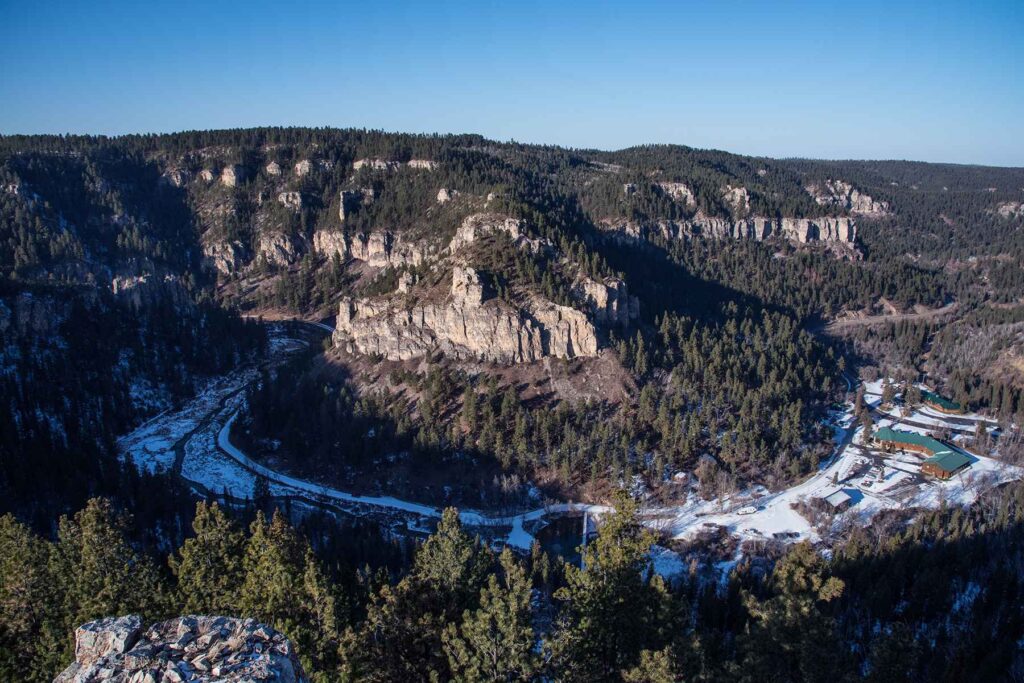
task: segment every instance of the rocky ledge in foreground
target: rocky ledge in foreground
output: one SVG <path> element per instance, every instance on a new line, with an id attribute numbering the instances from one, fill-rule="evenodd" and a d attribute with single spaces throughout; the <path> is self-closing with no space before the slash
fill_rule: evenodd
<path id="1" fill-rule="evenodd" d="M 85 624 L 76 630 L 75 660 L 53 683 L 92 683 L 100 681 L 118 683 L 176 683 L 217 681 L 221 683 L 261 682 L 276 683 L 303 683 L 307 680 L 291 644 L 283 634 L 254 620 L 211 616 L 187 616 L 156 623 L 143 633 L 141 617 L 133 616 L 107 618 Z"/>

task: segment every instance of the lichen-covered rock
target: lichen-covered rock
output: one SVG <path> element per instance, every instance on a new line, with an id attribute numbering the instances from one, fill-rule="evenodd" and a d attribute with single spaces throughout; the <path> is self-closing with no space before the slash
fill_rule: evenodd
<path id="1" fill-rule="evenodd" d="M 188 616 L 157 623 L 143 633 L 141 619 L 136 615 L 89 622 L 76 630 L 75 662 L 54 679 L 54 683 L 147 683 L 182 682 L 213 683 L 304 683 L 307 679 L 291 644 L 284 635 L 251 619 L 245 620 L 211 616 Z"/>
<path id="2" fill-rule="evenodd" d="M 875 200 L 867 194 L 860 191 L 847 182 L 839 180 L 828 179 L 824 183 L 809 185 L 806 189 L 819 205 L 839 208 L 857 215 L 874 217 L 887 215 L 890 209 L 886 202 Z"/>

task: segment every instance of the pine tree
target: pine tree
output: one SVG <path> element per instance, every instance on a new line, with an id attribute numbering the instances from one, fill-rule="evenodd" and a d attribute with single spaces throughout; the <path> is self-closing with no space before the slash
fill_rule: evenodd
<path id="1" fill-rule="evenodd" d="M 819 681 L 823 683 L 834 680 L 836 670 L 843 664 L 843 650 L 835 640 L 833 623 L 821 610 L 821 605 L 836 599 L 842 594 L 845 587 L 841 580 L 829 576 L 823 559 L 809 543 L 802 543 L 793 547 L 774 569 L 771 580 L 773 596 L 765 600 L 759 600 L 747 593 L 744 600 L 753 620 L 749 630 L 737 643 L 741 654 L 739 679 L 743 681 L 782 680 Z"/>
<path id="2" fill-rule="evenodd" d="M 539 662 L 534 650 L 535 637 L 531 622 L 530 600 L 531 596 L 530 582 L 525 571 L 507 547 L 499 558 L 504 575 L 501 582 L 493 572 L 488 578 L 488 584 L 480 593 L 480 606 L 476 611 L 464 611 L 461 625 L 449 624 L 443 638 L 454 681 L 498 683 L 509 681 L 530 681 L 535 676 Z"/>
<path id="3" fill-rule="evenodd" d="M 63 647 L 66 636 L 60 613 L 60 595 L 56 593 L 47 566 L 50 550 L 49 545 L 8 514 L 0 518 L 0 680 L 9 681 L 49 682 L 57 669 L 64 664 L 54 657 Z"/>
<path id="4" fill-rule="evenodd" d="M 661 581 L 651 581 L 652 569 L 648 553 L 654 540 L 653 535 L 639 522 L 637 504 L 623 492 L 616 497 L 615 511 L 603 518 L 597 537 L 583 550 L 582 569 L 565 564 L 566 586 L 555 593 L 555 598 L 564 602 L 563 611 L 552 640 L 548 645 L 552 664 L 564 681 L 619 681 L 620 672 L 637 667 L 642 649 L 661 649 L 666 631 L 665 617 L 673 611 L 665 608 L 666 595 Z"/>
<path id="5" fill-rule="evenodd" d="M 77 626 L 88 621 L 112 615 L 139 614 L 148 619 L 166 612 L 167 592 L 155 569 L 148 559 L 136 553 L 126 540 L 126 533 L 132 521 L 128 515 L 117 513 L 108 499 L 93 498 L 73 519 L 61 517 L 58 527 L 58 539 L 51 554 L 50 569 L 56 587 L 63 597 L 62 611 L 65 617 L 65 633 L 70 635 Z M 69 640 L 64 655 L 66 660 L 71 644 Z"/>
<path id="6" fill-rule="evenodd" d="M 241 588 L 245 577 L 241 563 L 246 549 L 245 536 L 220 508 L 216 502 L 209 504 L 199 501 L 192 524 L 195 536 L 186 540 L 177 555 L 169 557 L 169 563 L 178 581 L 179 602 L 188 613 L 218 614 L 233 615 L 239 610 Z"/>
<path id="7" fill-rule="evenodd" d="M 239 609 L 245 614 L 265 622 L 289 634 L 295 631 L 301 620 L 302 612 L 298 598 L 302 593 L 306 544 L 287 523 L 279 511 L 275 511 L 269 525 L 260 511 L 251 526 L 243 560 L 244 578 L 239 599 Z"/>

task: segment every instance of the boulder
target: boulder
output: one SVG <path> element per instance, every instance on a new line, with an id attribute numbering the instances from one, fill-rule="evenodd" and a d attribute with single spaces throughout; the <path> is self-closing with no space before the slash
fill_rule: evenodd
<path id="1" fill-rule="evenodd" d="M 165 683 L 170 682 L 227 683 L 306 683 L 306 676 L 291 644 L 283 634 L 253 620 L 211 616 L 187 616 L 156 623 L 143 633 L 141 617 L 127 616 L 90 622 L 76 630 L 75 661 L 54 679 L 54 683 L 92 683 L 102 681 L 114 683 Z"/>

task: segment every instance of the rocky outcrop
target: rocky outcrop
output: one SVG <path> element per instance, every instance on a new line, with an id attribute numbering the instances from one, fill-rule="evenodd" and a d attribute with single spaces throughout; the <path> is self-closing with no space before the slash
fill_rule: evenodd
<path id="1" fill-rule="evenodd" d="M 268 175 L 273 176 L 280 176 L 282 172 L 281 166 L 275 161 L 272 161 L 265 166 L 265 171 Z"/>
<path id="2" fill-rule="evenodd" d="M 749 192 L 744 186 L 738 186 L 726 185 L 722 195 L 723 202 L 730 208 L 734 216 L 744 216 L 750 213 Z"/>
<path id="3" fill-rule="evenodd" d="M 200 179 L 207 183 L 212 182 L 214 178 L 214 174 L 212 170 L 208 169 L 202 169 L 199 174 Z"/>
<path id="4" fill-rule="evenodd" d="M 477 271 L 464 266 L 455 266 L 449 300 L 442 303 L 426 303 L 407 308 L 388 301 L 355 300 L 345 299 L 340 303 L 333 340 L 336 345 L 352 352 L 382 356 L 390 360 L 405 360 L 421 357 L 436 350 L 460 360 L 479 360 L 506 364 L 532 362 L 547 356 L 566 358 L 597 355 L 598 345 L 596 331 L 583 312 L 535 297 L 524 309 L 517 309 L 502 301 L 484 299 L 484 287 Z"/>
<path id="5" fill-rule="evenodd" d="M 436 169 L 438 165 L 436 161 L 423 159 L 411 159 L 407 162 L 407 166 L 412 169 L 427 170 L 431 171 Z"/>
<path id="6" fill-rule="evenodd" d="M 808 243 L 817 241 L 853 244 L 856 239 L 856 221 L 849 217 L 797 218 L 772 219 L 758 216 L 736 219 L 711 216 L 698 212 L 691 219 L 676 221 L 665 220 L 647 223 L 623 220 L 604 220 L 599 225 L 607 238 L 620 242 L 635 242 L 657 236 L 670 240 L 699 236 L 721 239 L 751 239 L 761 241 L 773 236 L 779 236 L 801 243 Z"/>
<path id="7" fill-rule="evenodd" d="M 889 205 L 885 202 L 877 201 L 868 195 L 861 192 L 845 181 L 829 179 L 822 183 L 810 184 L 806 189 L 819 205 L 842 209 L 856 215 L 871 217 L 879 217 L 889 214 Z"/>
<path id="8" fill-rule="evenodd" d="M 213 267 L 218 273 L 227 275 L 236 272 L 244 266 L 246 259 L 246 250 L 242 243 L 237 241 L 221 241 L 203 245 L 203 253 L 206 264 Z"/>
<path id="9" fill-rule="evenodd" d="M 54 683 L 92 683 L 102 681 L 114 683 L 180 683 L 194 681 L 200 683 L 303 683 L 307 680 L 293 647 L 283 634 L 256 621 L 212 616 L 188 616 L 157 623 L 143 633 L 142 619 L 136 615 L 98 620 L 79 627 L 75 634 L 75 661 L 54 679 Z"/>
<path id="10" fill-rule="evenodd" d="M 244 171 L 242 167 L 237 165 L 226 165 L 222 170 L 220 176 L 220 180 L 222 184 L 228 187 L 236 187 L 244 178 Z"/>
<path id="11" fill-rule="evenodd" d="M 331 260 L 336 255 L 343 260 L 350 258 L 350 241 L 343 232 L 335 230 L 317 230 L 313 236 L 313 246 L 315 252 Z"/>
<path id="12" fill-rule="evenodd" d="M 692 190 L 687 184 L 678 182 L 660 182 L 656 185 L 666 194 L 688 206 L 694 206 L 696 203 L 696 199 Z"/>
<path id="13" fill-rule="evenodd" d="M 395 161 L 385 160 L 377 158 L 365 158 L 353 161 L 353 169 L 357 171 L 363 168 L 369 168 L 373 170 L 388 171 L 393 171 L 401 168 L 401 162 Z"/>
<path id="14" fill-rule="evenodd" d="M 522 221 L 510 217 L 492 213 L 481 213 L 471 215 L 464 219 L 457 230 L 449 246 L 450 250 L 454 252 L 466 246 L 487 235 L 501 232 L 509 235 L 514 241 L 518 241 L 524 234 Z"/>
<path id="15" fill-rule="evenodd" d="M 305 251 L 304 245 L 301 240 L 286 234 L 277 232 L 263 232 L 259 237 L 257 244 L 257 255 L 265 259 L 268 264 L 279 266 L 285 266 L 293 264 L 300 260 Z"/>
<path id="16" fill-rule="evenodd" d="M 639 316 L 639 300 L 635 297 L 629 295 L 626 283 L 618 278 L 608 278 L 603 281 L 598 281 L 588 278 L 583 278 L 577 284 L 577 296 L 589 306 L 592 319 L 599 324 L 606 325 L 615 324 L 625 326 Z"/>
<path id="17" fill-rule="evenodd" d="M 283 192 L 280 192 L 277 197 L 278 202 L 286 208 L 296 211 L 301 211 L 303 202 L 301 193 L 296 191 L 287 191 Z"/>
<path id="18" fill-rule="evenodd" d="M 386 231 L 351 237 L 339 230 L 318 230 L 313 237 L 313 247 L 317 253 L 327 258 L 333 258 L 335 254 L 344 259 L 354 258 L 364 261 L 370 266 L 378 268 L 421 265 L 427 254 L 427 250 L 417 243 L 406 243 L 398 236 Z"/>
<path id="19" fill-rule="evenodd" d="M 441 188 L 438 192 L 436 197 L 436 201 L 440 204 L 444 204 L 450 201 L 455 198 L 459 193 L 455 190 L 450 190 L 446 188 Z"/>
<path id="20" fill-rule="evenodd" d="M 1002 218 L 1009 219 L 1024 218 L 1024 203 L 1013 201 L 1006 201 L 998 204 L 995 209 L 995 213 Z"/>
<path id="21" fill-rule="evenodd" d="M 166 184 L 179 188 L 186 186 L 191 181 L 192 175 L 187 169 L 173 168 L 164 172 L 161 177 L 161 181 Z"/>
<path id="22" fill-rule="evenodd" d="M 307 159 L 301 160 L 294 165 L 294 172 L 297 176 L 302 177 L 310 173 L 313 169 L 313 165 L 311 161 Z"/>

